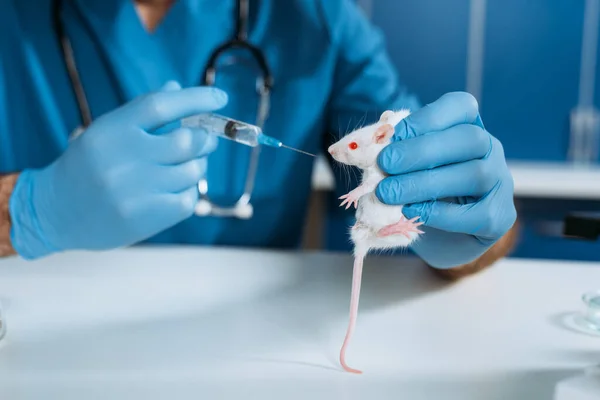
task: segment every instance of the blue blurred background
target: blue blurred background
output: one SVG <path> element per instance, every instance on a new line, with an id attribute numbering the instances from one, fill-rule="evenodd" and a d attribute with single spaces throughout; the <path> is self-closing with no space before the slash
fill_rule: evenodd
<path id="1" fill-rule="evenodd" d="M 389 52 L 403 80 L 425 103 L 433 101 L 447 91 L 466 90 L 478 97 L 483 119 L 487 129 L 502 141 L 516 184 L 517 203 L 521 225 L 520 240 L 512 256 L 580 260 L 596 260 L 600 258 L 600 243 L 561 239 L 562 221 L 568 211 L 600 211 L 600 171 L 597 154 L 587 166 L 574 167 L 569 157 L 571 113 L 579 103 L 584 25 L 589 29 L 593 51 L 586 50 L 592 62 L 588 98 L 598 107 L 598 78 L 594 81 L 598 28 L 598 0 L 505 0 L 357 0 L 367 15 L 386 35 Z M 348 250 L 347 223 L 338 210 L 338 200 L 330 199 L 327 205 L 333 213 L 327 222 L 323 246 L 331 250 Z"/>

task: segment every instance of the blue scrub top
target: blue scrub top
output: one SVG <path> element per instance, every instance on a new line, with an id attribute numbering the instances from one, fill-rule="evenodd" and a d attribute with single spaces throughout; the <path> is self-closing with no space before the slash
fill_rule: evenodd
<path id="1" fill-rule="evenodd" d="M 382 35 L 364 17 L 352 0 L 262 0 L 250 2 L 249 40 L 264 52 L 273 72 L 275 83 L 271 98 L 271 114 L 265 126 L 265 133 L 278 138 L 288 145 L 315 153 L 321 152 L 331 142 L 358 125 L 375 121 L 383 110 L 404 107 L 416 108 L 418 104 L 400 82 L 386 52 Z M 147 33 L 137 15 L 132 0 L 65 0 L 61 10 L 64 24 L 71 41 L 94 119 L 141 94 L 156 90 L 169 80 L 178 80 L 184 87 L 199 85 L 203 69 L 212 51 L 232 36 L 235 28 L 233 0 L 177 0 L 154 33 Z M 0 0 L 0 173 L 45 166 L 61 155 L 67 145 L 68 134 L 82 123 L 53 26 L 50 0 Z M 193 217 L 147 241 L 156 243 L 170 243 L 255 246 L 282 248 L 297 246 L 301 240 L 311 183 L 314 159 L 282 149 L 262 149 L 253 199 L 255 216 L 247 221 L 231 218 Z M 215 84 L 229 93 L 230 101 L 223 114 L 249 122 L 255 122 L 258 101 L 255 86 L 258 69 L 246 53 L 233 52 L 221 58 Z M 233 204 L 243 191 L 250 152 L 246 147 L 221 140 L 217 151 L 209 157 L 207 175 L 210 199 L 221 204 Z M 343 193 L 353 186 L 345 180 L 337 185 Z"/>

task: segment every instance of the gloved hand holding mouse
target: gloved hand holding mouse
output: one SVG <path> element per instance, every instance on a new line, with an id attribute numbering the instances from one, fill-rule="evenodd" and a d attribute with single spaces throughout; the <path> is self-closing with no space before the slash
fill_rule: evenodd
<path id="1" fill-rule="evenodd" d="M 15 249 L 23 258 L 34 259 L 59 251 L 75 249 L 98 250 L 127 246 L 143 240 L 191 216 L 198 198 L 197 183 L 205 173 L 206 155 L 215 150 L 217 139 L 201 130 L 177 129 L 181 118 L 198 113 L 215 111 L 227 105 L 227 95 L 218 89 L 206 87 L 181 88 L 174 82 L 169 82 L 161 91 L 142 96 L 96 119 L 52 164 L 40 169 L 27 169 L 21 172 L 12 194 L 9 207 L 12 220 L 11 240 Z"/>
<path id="2" fill-rule="evenodd" d="M 470 263 L 482 255 L 510 230 L 516 220 L 516 211 L 513 200 L 513 180 L 506 163 L 501 143 L 485 130 L 479 114 L 478 105 L 474 97 L 467 93 L 454 92 L 444 95 L 436 101 L 414 112 L 395 127 L 394 142 L 382 150 L 378 159 L 379 167 L 390 176 L 380 182 L 376 190 L 377 197 L 384 203 L 396 205 L 406 204 L 402 212 L 407 218 L 420 217 L 424 234 L 411 248 L 426 262 L 433 267 L 443 269 L 451 268 Z"/>

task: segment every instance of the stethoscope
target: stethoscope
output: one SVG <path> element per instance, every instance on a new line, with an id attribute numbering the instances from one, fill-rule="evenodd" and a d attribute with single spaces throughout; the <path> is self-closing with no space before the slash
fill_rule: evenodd
<path id="1" fill-rule="evenodd" d="M 270 108 L 270 93 L 274 83 L 270 69 L 262 51 L 248 41 L 248 28 L 249 0 L 237 0 L 237 6 L 235 11 L 236 25 L 234 37 L 220 46 L 211 54 L 202 76 L 201 86 L 214 86 L 216 73 L 216 65 L 219 58 L 226 51 L 236 49 L 248 50 L 257 63 L 262 73 L 257 77 L 256 88 L 259 99 L 257 118 L 255 125 L 262 129 L 269 114 Z M 208 183 L 205 177 L 198 184 L 200 198 L 195 210 L 197 216 L 210 216 L 233 217 L 247 220 L 253 216 L 253 207 L 250 201 L 254 189 L 260 153 L 260 145 L 252 148 L 243 194 L 239 198 L 233 207 L 219 206 L 213 203 L 208 196 Z M 71 135 L 72 140 L 83 132 L 92 122 L 91 113 L 88 100 L 82 85 L 79 72 L 75 61 L 73 49 L 60 15 L 61 7 L 63 0 L 53 0 L 53 17 L 55 33 L 60 44 L 73 91 L 77 102 L 82 123 Z M 116 79 L 113 75 L 113 80 L 116 86 Z M 109 64 L 105 62 L 107 69 Z"/>

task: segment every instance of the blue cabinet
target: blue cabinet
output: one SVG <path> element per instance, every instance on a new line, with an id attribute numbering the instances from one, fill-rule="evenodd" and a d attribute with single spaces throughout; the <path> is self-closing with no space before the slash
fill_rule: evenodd
<path id="1" fill-rule="evenodd" d="M 566 161 L 570 111 L 577 104 L 584 5 L 584 1 L 566 0 L 549 1 L 545 0 L 488 0 L 485 15 L 485 28 L 481 102 L 481 111 L 487 128 L 503 141 L 508 159 Z M 403 80 L 427 102 L 433 101 L 445 92 L 466 89 L 466 84 L 470 11 L 470 0 L 422 0 L 418 1 L 374 0 L 372 6 L 371 20 L 385 32 L 389 52 Z"/>
<path id="2" fill-rule="evenodd" d="M 400 73 L 400 77 L 412 90 L 418 94 L 422 102 L 431 102 L 446 92 L 466 89 L 467 43 L 469 19 L 469 0 L 421 0 L 417 1 L 397 0 L 380 1 L 374 0 L 372 4 L 371 19 L 385 34 L 390 57 Z"/>
<path id="3" fill-rule="evenodd" d="M 560 237 L 562 229 L 561 224 L 564 217 L 571 211 L 600 211 L 600 204 L 596 202 L 591 202 L 572 200 L 562 200 L 544 199 L 532 200 L 517 200 L 517 206 L 519 210 L 520 228 L 519 241 L 512 256 L 526 258 L 561 259 L 587 261 L 595 261 L 600 260 L 600 242 Z"/>
<path id="4" fill-rule="evenodd" d="M 569 135 L 569 117 L 578 100 L 584 1 L 543 1 L 502 0 L 488 2 L 484 74 L 482 97 L 482 113 L 487 128 L 503 142 L 507 157 L 513 159 L 566 161 Z"/>

